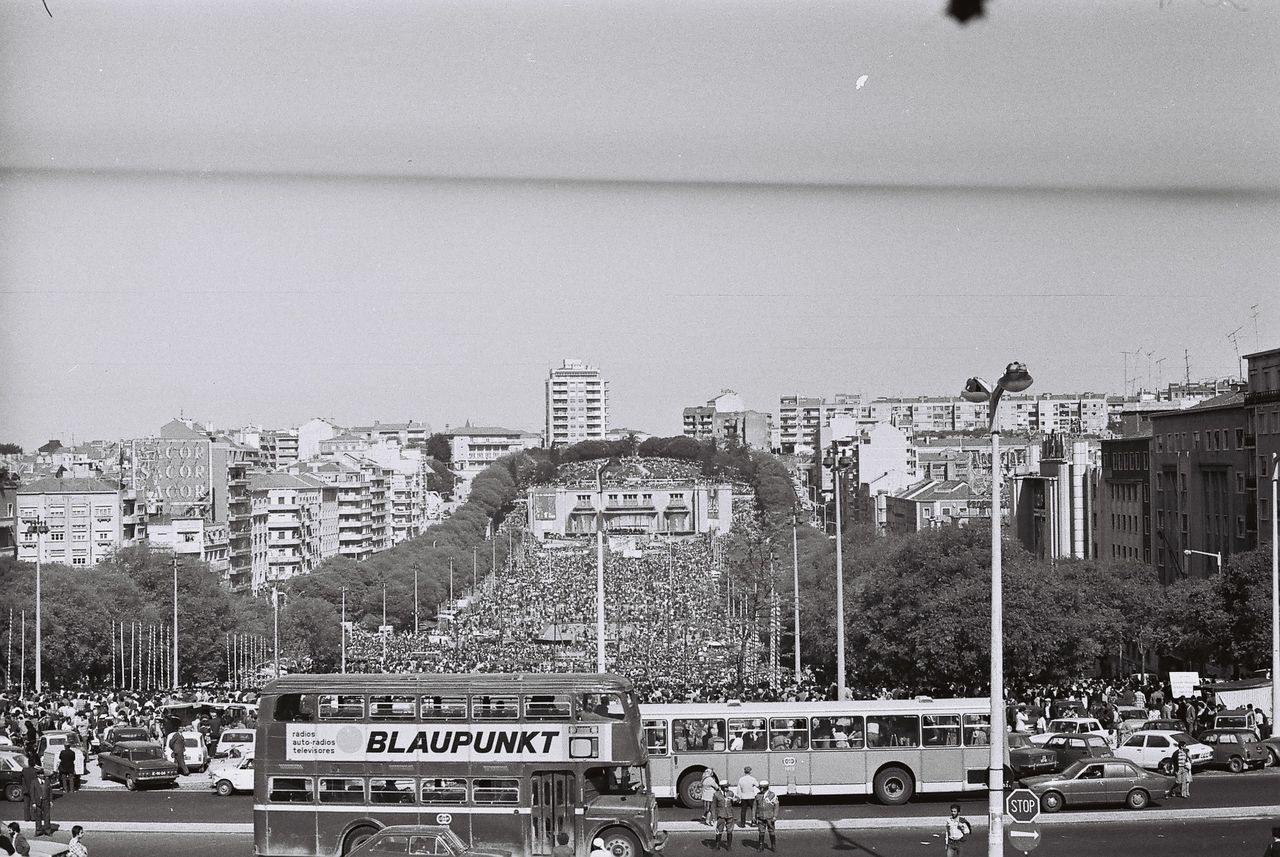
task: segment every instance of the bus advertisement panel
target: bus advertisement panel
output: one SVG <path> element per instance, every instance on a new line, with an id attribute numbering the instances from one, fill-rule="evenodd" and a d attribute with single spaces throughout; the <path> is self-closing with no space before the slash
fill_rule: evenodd
<path id="1" fill-rule="evenodd" d="M 990 706 L 986 699 L 934 699 L 919 697 L 913 700 L 882 700 L 834 702 L 646 705 L 640 707 L 655 794 L 689 807 L 701 806 L 701 779 L 705 769 L 713 770 L 722 782 L 736 782 L 747 765 L 760 780 L 766 778 L 784 793 L 806 795 L 872 795 L 887 806 L 907 803 L 916 792 L 960 792 L 985 790 L 989 760 Z"/>
<path id="2" fill-rule="evenodd" d="M 346 854 L 385 826 L 443 825 L 471 848 L 498 848 L 530 857 L 589 854 L 591 840 L 601 836 L 615 854 L 637 857 L 662 850 L 639 712 L 631 681 L 614 676 L 589 674 L 405 675 L 297 675 L 284 676 L 266 685 L 260 703 L 255 772 L 255 847 L 258 857 Z"/>

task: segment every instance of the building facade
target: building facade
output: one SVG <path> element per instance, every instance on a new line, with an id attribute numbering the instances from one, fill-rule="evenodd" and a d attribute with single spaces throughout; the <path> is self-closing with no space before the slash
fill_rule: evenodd
<path id="1" fill-rule="evenodd" d="M 118 484 L 91 477 L 45 477 L 18 488 L 15 493 L 17 510 L 16 533 L 18 540 L 17 557 L 20 561 L 52 563 L 78 567 L 92 567 L 108 557 L 119 547 L 133 544 L 145 536 L 145 527 L 138 533 L 135 502 L 131 493 L 123 491 Z M 41 519 L 49 529 L 44 535 L 28 534 L 29 525 Z"/>
<path id="2" fill-rule="evenodd" d="M 1094 510 L 1095 502 L 1094 491 L 1099 481 L 1095 473 L 1100 467 L 1100 440 L 1070 439 L 1061 435 L 1051 435 L 1042 440 L 1039 474 L 1015 476 L 1010 482 L 1011 494 L 1009 502 L 1011 532 L 1030 552 L 1041 559 L 1091 558 L 1095 556 Z"/>
<path id="3" fill-rule="evenodd" d="M 927 480 L 885 497 L 885 531 L 890 534 L 903 535 L 927 529 L 948 526 L 964 526 L 976 519 L 987 519 L 991 515 L 989 498 L 977 494 L 969 483 L 956 480 L 943 481 Z"/>
<path id="4" fill-rule="evenodd" d="M 1107 559 L 1130 559 L 1150 564 L 1152 559 L 1150 435 L 1133 437 L 1102 439 L 1101 444 L 1102 467 L 1094 473 L 1098 483 L 1095 491 L 1096 503 L 1094 515 L 1097 557 Z"/>
<path id="5" fill-rule="evenodd" d="M 601 517 L 606 532 L 618 535 L 632 534 L 685 536 L 728 533 L 732 524 L 732 485 L 697 482 L 665 482 L 661 484 L 639 484 L 611 485 L 606 482 L 602 494 L 595 484 L 576 486 L 534 486 L 528 490 L 528 527 L 539 539 L 595 534 Z"/>
<path id="6" fill-rule="evenodd" d="M 541 444 L 541 438 L 534 433 L 494 426 L 465 426 L 445 430 L 443 434 L 449 441 L 451 450 L 450 468 L 458 480 L 455 490 L 455 496 L 460 502 L 465 500 L 469 492 L 471 483 L 477 475 L 503 456 L 520 450 L 535 448 Z"/>
<path id="7" fill-rule="evenodd" d="M 1258 543 L 1270 543 L 1273 523 L 1277 510 L 1272 507 L 1270 481 L 1276 473 L 1277 462 L 1280 455 L 1280 348 L 1245 355 L 1248 365 L 1248 384 L 1245 400 L 1246 414 L 1245 441 L 1253 443 L 1253 455 L 1249 469 L 1245 472 L 1246 502 L 1252 499 L 1256 512 L 1255 518 Z"/>
<path id="8" fill-rule="evenodd" d="M 703 405 L 685 408 L 683 412 L 683 435 L 697 439 L 713 439 L 719 442 L 743 445 L 766 450 L 770 448 L 773 429 L 772 414 L 747 409 L 742 397 L 734 391 L 726 389 Z"/>
<path id="9" fill-rule="evenodd" d="M 609 386 L 598 369 L 588 366 L 582 360 L 565 359 L 562 366 L 551 371 L 545 385 L 546 421 L 545 441 L 548 447 L 566 446 L 584 440 L 603 440 L 609 429 Z"/>

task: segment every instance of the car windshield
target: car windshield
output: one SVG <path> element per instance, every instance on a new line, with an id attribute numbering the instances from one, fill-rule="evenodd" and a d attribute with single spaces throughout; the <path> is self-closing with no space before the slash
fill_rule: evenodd
<path id="1" fill-rule="evenodd" d="M 1073 722 L 1064 720 L 1055 720 L 1050 722 L 1048 729 L 1051 732 L 1076 732 L 1076 726 Z"/>
<path id="2" fill-rule="evenodd" d="M 438 835 L 440 838 L 448 841 L 452 845 L 454 850 L 458 853 L 464 853 L 468 848 L 457 835 L 450 829 L 442 830 Z"/>
<path id="3" fill-rule="evenodd" d="M 1015 749 L 1024 748 L 1033 746 L 1027 736 L 1019 734 L 1009 734 L 1007 738 L 1009 749 Z"/>

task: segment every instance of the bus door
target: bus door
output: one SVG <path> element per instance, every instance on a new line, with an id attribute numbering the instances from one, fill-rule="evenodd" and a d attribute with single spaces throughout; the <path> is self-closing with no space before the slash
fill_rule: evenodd
<path id="1" fill-rule="evenodd" d="M 762 717 L 730 717 L 728 721 L 727 735 L 729 750 L 729 767 L 726 783 L 736 788 L 737 782 L 749 766 L 751 775 L 756 779 L 771 779 L 769 745 L 766 719 Z M 743 799 L 754 800 L 754 795 L 747 795 Z"/>
<path id="2" fill-rule="evenodd" d="M 811 789 L 808 717 L 770 718 L 769 723 L 769 741 L 770 749 L 767 771 L 763 770 L 757 775 L 758 779 L 768 779 L 774 791 L 780 795 L 811 794 Z"/>
<path id="3" fill-rule="evenodd" d="M 532 773 L 530 827 L 528 832 L 529 854 L 533 857 L 551 857 L 555 855 L 576 853 L 576 842 L 578 838 L 576 808 L 577 802 L 575 777 L 573 771 L 540 771 Z"/>
<path id="4" fill-rule="evenodd" d="M 962 788 L 966 779 L 964 755 L 961 749 L 961 719 L 959 714 L 922 715 L 921 739 L 922 747 L 920 780 L 924 788 L 934 790 L 958 790 Z"/>
<path id="5" fill-rule="evenodd" d="M 642 721 L 644 736 L 649 759 L 651 781 L 656 793 L 664 797 L 674 797 L 678 773 L 675 769 L 676 760 L 672 753 L 667 719 L 647 718 Z"/>

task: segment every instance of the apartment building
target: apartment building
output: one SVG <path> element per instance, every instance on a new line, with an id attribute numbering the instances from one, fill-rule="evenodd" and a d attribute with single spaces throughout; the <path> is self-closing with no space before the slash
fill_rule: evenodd
<path id="1" fill-rule="evenodd" d="M 230 580 L 230 549 L 229 524 L 214 523 L 202 517 L 173 518 L 168 515 L 149 516 L 147 529 L 148 541 L 152 546 L 164 549 L 178 555 L 207 563 L 211 571 L 215 573 L 223 580 Z"/>
<path id="2" fill-rule="evenodd" d="M 1096 556 L 1105 559 L 1130 559 L 1146 563 L 1151 563 L 1151 435 L 1104 439 L 1100 443 L 1102 467 L 1093 474 L 1098 481 L 1094 494 L 1096 498 L 1094 525 L 1096 536 Z"/>
<path id="3" fill-rule="evenodd" d="M 133 544 L 145 537 L 145 515 L 140 515 L 132 492 L 123 490 L 119 484 L 93 477 L 44 477 L 15 490 L 17 557 L 19 561 L 52 563 L 80 567 L 92 567 L 111 555 L 119 547 Z M 43 534 L 28 533 L 30 525 L 41 520 L 49 531 Z"/>
<path id="4" fill-rule="evenodd" d="M 565 446 L 584 440 L 603 440 L 609 429 L 609 385 L 597 368 L 591 367 L 580 360 L 565 359 L 562 366 L 551 370 L 545 386 L 546 422 L 545 441 L 549 447 Z"/>
<path id="5" fill-rule="evenodd" d="M 1011 492 L 1009 503 L 1011 533 L 1032 553 L 1042 559 L 1076 558 L 1083 559 L 1096 557 L 1094 524 L 1095 490 L 1098 483 L 1096 473 L 1102 464 L 1100 440 L 1072 439 L 1059 435 L 1049 435 L 1041 441 L 1039 473 L 1015 476 L 1009 484 Z"/>
<path id="6" fill-rule="evenodd" d="M 990 515 L 989 497 L 978 494 L 968 482 L 953 480 L 926 480 L 885 497 L 885 531 L 891 534 L 901 535 L 944 526 L 964 526 L 976 519 L 987 519 Z"/>
<path id="7" fill-rule="evenodd" d="M 375 420 L 373 425 L 351 427 L 350 432 L 364 438 L 372 445 L 396 445 L 403 448 L 424 445 L 431 434 L 429 424 L 411 420 L 401 423 L 384 423 Z"/>
<path id="8" fill-rule="evenodd" d="M 1253 445 L 1253 456 L 1245 473 L 1246 503 L 1252 503 L 1255 509 L 1256 532 L 1259 543 L 1270 543 L 1274 516 L 1278 513 L 1271 505 L 1270 480 L 1275 473 L 1280 452 L 1280 348 L 1246 354 L 1248 384 L 1245 397 L 1246 421 L 1244 441 Z"/>
<path id="9" fill-rule="evenodd" d="M 257 594 L 271 585 L 312 571 L 326 558 L 322 524 L 328 517 L 336 520 L 336 490 L 316 480 L 288 473 L 253 474 L 250 480 L 255 546 L 251 589 Z M 324 506 L 327 492 L 333 512 L 326 517 Z"/>
<path id="10" fill-rule="evenodd" d="M 860 416 L 862 400 L 860 395 L 840 393 L 830 399 L 793 395 L 780 397 L 779 404 L 778 437 L 779 449 L 785 454 L 794 454 L 798 446 L 805 446 L 815 450 L 825 446 L 821 430 L 835 416 Z"/>
<path id="11" fill-rule="evenodd" d="M 451 449 L 450 468 L 459 480 L 455 488 L 455 496 L 459 502 L 465 501 L 473 479 L 502 456 L 525 449 L 536 448 L 541 445 L 541 437 L 535 433 L 495 426 L 472 426 L 468 424 L 461 427 L 448 428 L 442 433 L 449 441 Z"/>
<path id="12" fill-rule="evenodd" d="M 733 390 L 726 389 L 701 406 L 683 408 L 683 435 L 697 439 L 713 439 L 719 442 L 743 445 L 766 450 L 770 448 L 773 429 L 772 414 L 747 409 L 743 398 Z"/>

